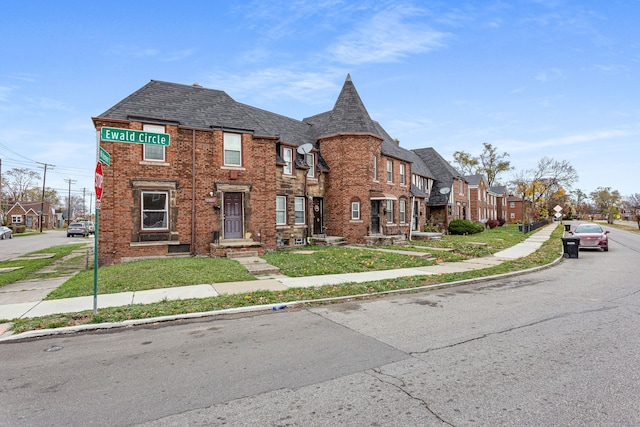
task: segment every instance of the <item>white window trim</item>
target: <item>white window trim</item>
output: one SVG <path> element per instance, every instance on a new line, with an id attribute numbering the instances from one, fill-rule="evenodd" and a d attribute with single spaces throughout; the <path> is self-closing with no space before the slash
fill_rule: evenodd
<path id="1" fill-rule="evenodd" d="M 166 147 L 157 145 L 143 144 L 143 162 L 162 163 L 162 164 L 166 163 Z M 165 133 L 165 127 L 160 125 L 143 124 L 143 131 L 147 132 L 160 133 Z M 155 158 L 147 157 L 147 149 L 151 152 L 154 151 L 157 153 L 161 153 L 161 158 Z"/>
<path id="2" fill-rule="evenodd" d="M 283 159 L 285 162 L 285 164 L 283 168 L 283 173 L 287 175 L 292 175 L 293 173 L 293 149 L 290 147 L 282 147 L 282 155 Z"/>
<path id="3" fill-rule="evenodd" d="M 21 224 L 23 221 L 22 222 L 23 216 L 21 215 L 12 215 L 11 218 L 11 222 L 13 223 L 17 223 Z"/>
<path id="4" fill-rule="evenodd" d="M 286 196 L 276 196 L 276 225 L 287 225 L 287 219 L 286 208 L 287 200 Z M 283 214 L 284 222 L 278 222 L 278 212 L 282 212 Z M 278 200 L 282 201 L 283 205 L 283 209 L 278 210 Z"/>
<path id="5" fill-rule="evenodd" d="M 402 163 L 398 166 L 400 166 L 399 171 L 400 175 L 399 180 L 400 178 L 400 184 L 403 185 L 406 183 L 406 165 Z"/>
<path id="6" fill-rule="evenodd" d="M 223 135 L 223 163 L 225 166 L 238 167 L 242 167 L 242 135 L 235 133 L 229 133 L 225 132 Z M 239 152 L 239 158 L 238 163 L 230 163 L 227 158 L 227 152 L 235 152 Z M 239 141 L 239 150 L 227 150 L 227 143 L 231 144 Z M 232 141 L 231 139 L 232 135 L 234 139 L 238 137 L 238 141 Z M 229 141 L 227 141 L 227 137 L 229 137 Z"/>
<path id="7" fill-rule="evenodd" d="M 140 231 L 166 231 L 170 229 L 169 218 L 169 192 L 165 191 L 141 191 L 140 195 L 141 199 L 140 212 L 141 217 L 140 220 Z M 166 227 L 145 227 L 144 222 L 144 216 L 145 212 L 164 212 L 166 217 Z M 163 210 L 150 210 L 152 209 L 144 210 L 144 196 L 149 194 L 156 194 L 165 196 L 165 205 Z"/>
<path id="8" fill-rule="evenodd" d="M 406 202 L 404 199 L 400 199 L 402 200 L 399 200 L 399 222 L 402 224 L 406 223 Z"/>
<path id="9" fill-rule="evenodd" d="M 306 223 L 306 211 L 305 207 L 306 203 L 306 198 L 304 197 L 295 197 L 294 202 L 294 224 L 297 225 L 305 225 Z M 298 213 L 301 212 L 302 214 L 302 220 L 301 223 L 298 219 Z M 302 206 L 299 206 L 300 202 Z"/>
<path id="10" fill-rule="evenodd" d="M 394 205 L 393 200 L 386 200 L 385 212 L 386 222 L 388 224 L 392 224 L 394 221 L 394 211 L 393 213 Z"/>
<path id="11" fill-rule="evenodd" d="M 387 160 L 387 171 L 386 169 L 387 177 L 387 182 L 393 182 L 393 163 L 391 160 Z"/>
<path id="12" fill-rule="evenodd" d="M 352 202 L 351 205 L 351 220 L 360 220 L 360 202 Z"/>
<path id="13" fill-rule="evenodd" d="M 315 178 L 316 174 L 315 154 L 313 153 L 307 153 L 306 156 L 306 162 L 309 167 L 309 169 L 307 173 L 307 177 L 310 178 Z"/>
<path id="14" fill-rule="evenodd" d="M 374 155 L 373 158 L 373 181 L 378 181 L 377 172 L 377 156 Z"/>

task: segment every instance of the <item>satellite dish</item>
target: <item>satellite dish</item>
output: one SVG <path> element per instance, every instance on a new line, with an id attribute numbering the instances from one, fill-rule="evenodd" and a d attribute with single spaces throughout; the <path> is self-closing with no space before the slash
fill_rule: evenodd
<path id="1" fill-rule="evenodd" d="M 441 194 L 445 195 L 450 193 L 450 188 L 446 187 L 439 189 L 440 194 Z"/>
<path id="2" fill-rule="evenodd" d="M 313 147 L 314 146 L 310 143 L 305 143 L 297 148 L 297 152 L 300 154 L 304 155 L 312 151 Z"/>

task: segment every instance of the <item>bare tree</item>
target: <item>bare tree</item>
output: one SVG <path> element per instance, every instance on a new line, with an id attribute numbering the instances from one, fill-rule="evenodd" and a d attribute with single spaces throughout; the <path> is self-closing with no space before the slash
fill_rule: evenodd
<path id="1" fill-rule="evenodd" d="M 572 187 L 573 183 L 578 180 L 578 175 L 575 169 L 570 165 L 568 161 L 560 161 L 545 156 L 539 160 L 536 168 L 517 173 L 510 183 L 515 186 L 517 194 L 522 194 L 528 196 L 536 212 L 539 213 L 546 207 L 546 200 L 551 200 L 554 196 L 560 192 L 565 192 Z"/>
<path id="2" fill-rule="evenodd" d="M 2 178 L 3 186 L 3 191 L 8 199 L 12 199 L 14 201 L 26 201 L 28 190 L 34 186 L 34 181 L 40 180 L 40 176 L 37 172 L 24 168 L 13 168 L 6 172 Z M 40 196 L 38 200 L 42 197 Z"/>
<path id="3" fill-rule="evenodd" d="M 506 160 L 510 155 L 504 151 L 501 155 L 498 152 L 497 147 L 493 147 L 491 143 L 483 143 L 483 152 L 477 157 L 463 151 L 456 151 L 453 156 L 454 162 L 458 165 L 460 172 L 464 175 L 471 175 L 482 174 L 486 177 L 489 188 L 493 186 L 497 183 L 497 177 L 502 173 L 512 169 L 510 161 Z"/>
<path id="4" fill-rule="evenodd" d="M 640 193 L 636 193 L 631 195 L 627 198 L 628 205 L 629 203 L 629 208 L 633 210 L 639 228 L 640 230 Z"/>

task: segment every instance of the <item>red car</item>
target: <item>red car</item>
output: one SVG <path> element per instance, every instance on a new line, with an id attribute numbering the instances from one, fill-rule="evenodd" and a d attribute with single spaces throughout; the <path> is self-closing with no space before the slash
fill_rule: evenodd
<path id="1" fill-rule="evenodd" d="M 600 225 L 591 223 L 587 223 L 583 224 L 579 224 L 575 229 L 576 230 L 569 232 L 574 236 L 580 238 L 579 249 L 587 248 L 599 248 L 606 252 L 608 251 L 608 237 L 609 231 L 605 231 Z"/>

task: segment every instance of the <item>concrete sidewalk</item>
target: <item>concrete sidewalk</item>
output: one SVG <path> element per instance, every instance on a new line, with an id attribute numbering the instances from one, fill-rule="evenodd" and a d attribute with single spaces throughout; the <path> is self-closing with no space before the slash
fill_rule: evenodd
<path id="1" fill-rule="evenodd" d="M 97 295 L 98 308 L 116 307 L 134 304 L 147 304 L 167 300 L 202 298 L 209 298 L 224 294 L 244 293 L 262 290 L 275 291 L 293 288 L 349 283 L 354 282 L 358 283 L 372 281 L 424 275 L 435 275 L 462 272 L 486 268 L 501 264 L 506 261 L 528 256 L 536 251 L 548 238 L 559 223 L 555 222 L 535 232 L 521 243 L 489 256 L 450 263 L 443 263 L 433 266 L 366 272 L 293 278 L 278 274 L 262 276 L 260 280 L 196 285 L 112 294 Z M 51 281 L 33 283 L 31 287 L 25 286 L 25 282 L 0 288 L 0 319 L 30 318 L 54 314 L 78 312 L 93 309 L 93 296 L 54 300 L 42 300 L 49 292 L 62 284 L 68 278 L 58 278 Z M 4 328 L 0 324 L 0 335 L 8 328 L 5 323 Z"/>

